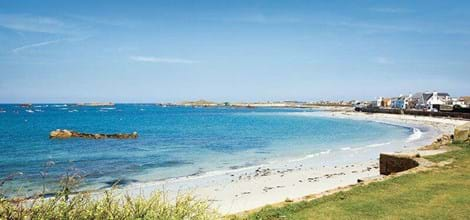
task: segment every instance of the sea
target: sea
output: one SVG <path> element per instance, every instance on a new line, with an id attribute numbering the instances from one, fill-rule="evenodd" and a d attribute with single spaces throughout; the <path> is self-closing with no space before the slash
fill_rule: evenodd
<path id="1" fill-rule="evenodd" d="M 29 196 L 41 193 L 52 193 L 60 189 L 62 180 L 66 177 L 73 177 L 77 179 L 77 189 L 98 190 L 131 183 L 163 180 L 171 178 L 202 175 L 209 172 L 239 169 L 278 161 L 295 160 L 367 146 L 373 147 L 399 140 L 405 140 L 417 135 L 417 131 L 409 127 L 376 122 L 326 117 L 314 110 L 306 109 L 271 108 L 242 108 L 220 107 L 201 108 L 193 107 L 160 106 L 153 104 L 119 104 L 109 107 L 96 107 L 61 104 L 36 104 L 24 107 L 12 104 L 0 106 L 0 193 L 7 196 Z M 49 133 L 57 129 L 65 129 L 88 133 L 138 133 L 138 139 L 49 139 Z"/>

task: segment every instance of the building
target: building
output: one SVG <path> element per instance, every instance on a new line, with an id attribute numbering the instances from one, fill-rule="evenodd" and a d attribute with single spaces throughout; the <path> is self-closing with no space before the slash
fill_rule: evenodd
<path id="1" fill-rule="evenodd" d="M 427 101 L 432 97 L 433 93 L 425 92 L 424 93 L 420 92 L 421 93 L 416 93 L 412 95 L 411 99 L 409 101 L 409 108 L 422 109 L 426 109 L 427 107 Z"/>
<path id="2" fill-rule="evenodd" d="M 462 96 L 464 97 L 457 98 L 452 100 L 452 105 L 457 108 L 470 108 L 470 96 Z"/>
<path id="3" fill-rule="evenodd" d="M 383 97 L 379 97 L 376 102 L 377 103 L 377 107 L 384 107 L 382 105 L 383 101 Z"/>
<path id="4" fill-rule="evenodd" d="M 387 108 L 391 107 L 391 99 L 389 98 L 379 97 L 377 100 L 377 107 L 382 107 Z"/>
<path id="5" fill-rule="evenodd" d="M 404 109 L 411 109 L 415 107 L 415 104 L 412 97 L 413 97 L 411 93 L 409 96 L 405 97 L 404 102 L 403 110 Z"/>
<path id="6" fill-rule="evenodd" d="M 459 98 L 459 99 L 463 101 L 465 105 L 470 105 L 470 96 L 463 96 Z"/>
<path id="7" fill-rule="evenodd" d="M 432 110 L 434 109 L 439 110 L 441 105 L 452 105 L 452 99 L 448 93 L 445 93 L 433 92 L 431 97 L 427 100 L 426 105 L 427 103 L 427 108 L 428 110 Z"/>
<path id="8" fill-rule="evenodd" d="M 391 108 L 404 109 L 405 107 L 405 97 L 403 96 L 398 96 L 400 97 L 395 97 L 391 99 Z"/>

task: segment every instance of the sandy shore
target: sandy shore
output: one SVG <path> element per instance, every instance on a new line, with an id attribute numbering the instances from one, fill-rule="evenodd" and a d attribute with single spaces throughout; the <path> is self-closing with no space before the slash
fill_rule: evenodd
<path id="1" fill-rule="evenodd" d="M 462 120 L 443 118 L 437 118 L 403 115 L 357 113 L 340 109 L 335 111 L 310 112 L 300 113 L 307 117 L 312 116 L 335 117 L 359 120 L 368 120 L 416 128 L 426 132 L 419 133 L 419 137 L 407 141 L 373 146 L 367 146 L 351 149 L 343 149 L 335 153 L 323 152 L 296 160 L 284 161 L 241 169 L 208 173 L 198 176 L 185 177 L 156 182 L 131 184 L 122 189 L 124 193 L 132 195 L 148 195 L 156 190 L 163 190 L 169 193 L 170 197 L 183 192 L 190 192 L 201 198 L 209 200 L 213 203 L 213 207 L 218 209 L 221 213 L 226 214 L 236 213 L 261 207 L 265 205 L 286 201 L 286 199 L 295 200 L 311 194 L 316 194 L 357 183 L 357 179 L 375 177 L 379 176 L 378 163 L 379 152 L 391 152 L 417 151 L 418 147 L 428 144 L 443 134 L 451 134 L 455 126 L 466 123 Z"/>

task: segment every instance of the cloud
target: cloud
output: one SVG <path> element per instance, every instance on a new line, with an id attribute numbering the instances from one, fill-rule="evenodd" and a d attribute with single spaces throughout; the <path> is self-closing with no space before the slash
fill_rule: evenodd
<path id="1" fill-rule="evenodd" d="M 384 7 L 386 8 L 372 8 L 368 9 L 374 12 L 385 13 L 397 14 L 410 13 L 414 11 L 409 9 L 403 8 L 390 8 Z"/>
<path id="2" fill-rule="evenodd" d="M 40 42 L 26 45 L 12 49 L 13 54 L 14 53 L 17 53 L 21 51 L 37 47 L 40 47 L 52 44 L 58 43 L 64 40 L 62 39 L 56 39 L 58 40 L 53 40 Z"/>
<path id="3" fill-rule="evenodd" d="M 351 21 L 340 21 L 336 22 L 322 22 L 318 24 L 331 26 L 335 27 L 346 28 L 356 30 L 362 30 L 368 33 L 396 33 L 400 32 L 407 33 L 430 34 L 437 34 L 460 35 L 469 35 L 470 31 L 468 31 L 468 28 L 463 26 L 459 27 L 455 26 L 451 27 L 442 25 L 431 24 L 427 23 L 403 24 L 386 24 L 374 23 Z"/>
<path id="4" fill-rule="evenodd" d="M 358 22 L 349 22 L 345 21 L 347 22 L 328 22 L 324 23 L 324 24 L 332 26 L 342 27 L 346 28 L 361 29 L 378 32 L 416 32 L 421 33 L 426 32 L 426 31 L 420 28 L 412 26 L 397 25 L 379 24 L 370 23 Z"/>
<path id="5" fill-rule="evenodd" d="M 160 57 L 142 56 L 131 56 L 130 59 L 134 61 L 140 62 L 159 63 L 164 63 L 183 64 L 190 64 L 199 63 L 199 61 L 191 60 L 176 58 L 166 58 Z"/>
<path id="6" fill-rule="evenodd" d="M 96 26 L 105 26 L 128 27 L 132 27 L 133 23 L 128 20 L 119 20 L 108 18 L 74 15 L 66 15 L 59 18 L 55 17 L 47 17 L 28 14 L 4 14 L 0 13 L 0 28 L 2 27 L 22 33 L 28 32 L 37 33 L 42 33 L 73 36 L 78 37 L 85 35 L 86 33 L 90 34 L 90 31 L 96 30 Z"/>
<path id="7" fill-rule="evenodd" d="M 52 40 L 45 41 L 29 44 L 18 47 L 11 50 L 12 53 L 18 53 L 22 51 L 38 47 L 41 47 L 53 44 L 64 42 L 77 42 L 85 40 L 90 38 L 90 36 L 83 36 L 85 37 L 75 38 L 68 38 Z"/>
<path id="8" fill-rule="evenodd" d="M 48 17 L 36 16 L 29 15 L 23 14 L 0 14 L 0 26 L 6 28 L 18 31 L 29 32 L 34 32 L 54 34 L 63 34 L 71 32 L 74 28 L 57 19 Z"/>
<path id="9" fill-rule="evenodd" d="M 126 20 L 113 18 L 105 17 L 97 17 L 85 15 L 69 14 L 70 15 L 66 15 L 66 16 L 79 22 L 81 22 L 91 24 L 120 27 L 132 27 L 134 26 L 134 22 L 130 20 Z"/>

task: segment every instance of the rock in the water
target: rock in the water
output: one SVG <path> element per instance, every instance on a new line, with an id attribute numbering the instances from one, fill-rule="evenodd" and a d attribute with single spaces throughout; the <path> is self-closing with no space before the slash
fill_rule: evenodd
<path id="1" fill-rule="evenodd" d="M 48 136 L 52 139 L 59 139 L 74 138 L 74 137 L 78 138 L 99 139 L 111 138 L 118 139 L 134 139 L 138 137 L 137 131 L 130 134 L 94 134 L 75 132 L 76 131 L 63 130 L 57 129 L 57 130 L 50 132 L 50 136 Z"/>
<path id="2" fill-rule="evenodd" d="M 50 132 L 50 136 L 48 137 L 52 138 L 56 138 L 60 139 L 71 138 L 72 136 L 72 132 L 67 130 L 63 130 L 57 129 L 57 130 Z"/>
<path id="3" fill-rule="evenodd" d="M 393 173 L 401 172 L 415 167 L 419 166 L 419 164 L 414 158 L 420 157 L 419 156 L 419 154 L 406 155 L 400 154 L 387 154 L 381 153 L 380 156 L 380 174 L 385 175 L 389 175 Z"/>

